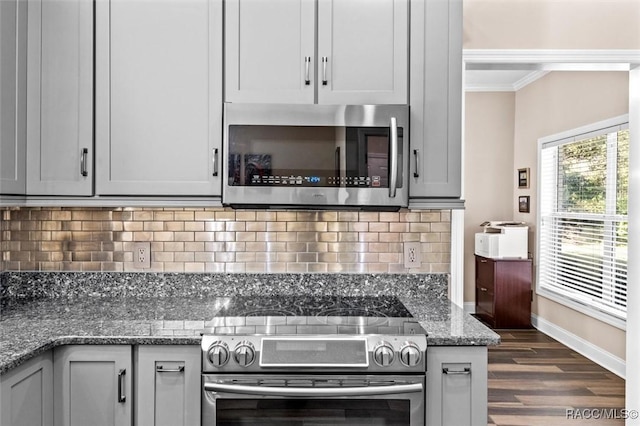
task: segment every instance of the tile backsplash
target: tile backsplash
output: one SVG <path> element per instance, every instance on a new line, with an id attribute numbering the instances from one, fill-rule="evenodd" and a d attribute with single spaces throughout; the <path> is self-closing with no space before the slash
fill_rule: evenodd
<path id="1" fill-rule="evenodd" d="M 64 271 L 217 272 L 296 273 L 300 272 L 397 273 L 409 272 L 448 273 L 450 268 L 450 210 L 384 212 L 235 210 L 227 208 L 13 208 L 0 211 L 2 271 Z M 133 243 L 143 241 L 151 243 L 151 269 L 135 269 L 133 263 Z M 404 267 L 403 242 L 421 242 L 421 267 L 408 269 Z"/>

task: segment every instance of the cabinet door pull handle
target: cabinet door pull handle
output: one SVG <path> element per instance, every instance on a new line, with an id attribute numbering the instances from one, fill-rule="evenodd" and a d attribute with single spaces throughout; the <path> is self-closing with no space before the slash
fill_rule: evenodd
<path id="1" fill-rule="evenodd" d="M 419 155 L 419 151 L 418 149 L 414 149 L 413 151 L 415 160 L 415 170 L 413 174 L 414 178 L 419 178 L 420 174 L 419 175 L 420 168 Z"/>
<path id="2" fill-rule="evenodd" d="M 470 375 L 471 373 L 471 368 L 467 367 L 466 367 L 462 370 L 451 370 L 448 368 L 443 368 L 442 371 L 443 374 L 452 375 Z"/>
<path id="3" fill-rule="evenodd" d="M 157 365 L 156 368 L 156 372 L 161 373 L 181 373 L 185 371 L 185 366 L 181 364 L 178 368 L 172 369 L 165 369 L 163 365 Z"/>
<path id="4" fill-rule="evenodd" d="M 125 387 L 125 381 L 126 369 L 120 369 L 118 375 L 118 392 L 117 401 L 118 403 L 122 403 L 126 402 Z"/>
<path id="5" fill-rule="evenodd" d="M 325 86 L 326 86 L 328 82 L 327 79 L 327 66 L 328 58 L 327 56 L 323 56 L 322 58 L 323 70 L 323 74 L 322 85 Z"/>
<path id="6" fill-rule="evenodd" d="M 488 262 L 487 259 L 480 259 L 480 263 L 487 263 Z"/>
<path id="7" fill-rule="evenodd" d="M 305 56 L 305 85 L 310 85 L 310 67 L 311 57 L 307 56 Z"/>
<path id="8" fill-rule="evenodd" d="M 81 163 L 80 167 L 81 171 L 81 175 L 84 177 L 88 177 L 87 164 L 88 148 L 83 148 L 81 151 Z"/>
<path id="9" fill-rule="evenodd" d="M 218 176 L 218 148 L 214 148 L 213 151 L 212 155 L 213 171 L 212 176 Z"/>

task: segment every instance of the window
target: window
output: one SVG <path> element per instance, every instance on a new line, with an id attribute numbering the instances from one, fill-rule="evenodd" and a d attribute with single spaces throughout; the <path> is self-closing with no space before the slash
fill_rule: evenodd
<path id="1" fill-rule="evenodd" d="M 561 302 L 568 302 L 572 306 L 578 305 L 597 317 L 608 316 L 618 320 L 626 320 L 627 286 L 627 238 L 628 226 L 627 203 L 629 168 L 629 131 L 626 116 L 562 134 L 541 139 L 539 143 L 540 209 L 538 217 L 539 245 L 538 289 L 543 294 Z"/>

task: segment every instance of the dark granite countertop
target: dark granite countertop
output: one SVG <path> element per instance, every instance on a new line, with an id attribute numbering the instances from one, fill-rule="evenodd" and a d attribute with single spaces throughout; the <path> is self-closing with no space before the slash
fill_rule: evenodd
<path id="1" fill-rule="evenodd" d="M 311 294 L 374 295 L 396 295 L 427 331 L 429 345 L 444 346 L 493 345 L 499 343 L 499 336 L 446 298 L 447 275 L 434 274 L 421 275 L 399 274 L 380 275 L 286 274 L 279 275 L 255 274 L 182 274 L 38 273 L 2 273 L 0 287 L 0 374 L 53 347 L 70 344 L 160 344 L 199 345 L 201 333 L 209 327 L 220 306 L 220 297 L 239 295 L 260 297 L 266 294 L 277 294 L 289 297 Z"/>

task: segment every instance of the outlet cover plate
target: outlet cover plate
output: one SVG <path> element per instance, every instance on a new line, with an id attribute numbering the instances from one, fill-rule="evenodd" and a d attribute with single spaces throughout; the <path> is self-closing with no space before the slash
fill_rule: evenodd
<path id="1" fill-rule="evenodd" d="M 404 242 L 404 265 L 406 269 L 413 268 L 419 268 L 421 265 L 421 242 Z"/>
<path id="2" fill-rule="evenodd" d="M 151 267 L 151 257 L 150 242 L 137 242 L 133 244 L 133 264 L 134 268 L 139 269 L 147 269 Z"/>

